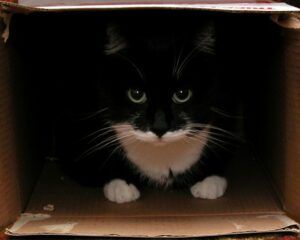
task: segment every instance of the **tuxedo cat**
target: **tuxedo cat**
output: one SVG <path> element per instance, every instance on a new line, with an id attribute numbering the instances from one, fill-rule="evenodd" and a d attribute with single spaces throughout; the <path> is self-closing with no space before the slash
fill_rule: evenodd
<path id="1" fill-rule="evenodd" d="M 229 81 L 222 75 L 221 64 L 218 57 L 218 38 L 217 29 L 213 20 L 205 18 L 197 18 L 192 21 L 184 21 L 173 17 L 162 19 L 133 19 L 125 21 L 118 21 L 108 24 L 101 59 L 99 63 L 94 91 L 97 95 L 93 104 L 95 112 L 82 121 L 80 127 L 67 123 L 68 140 L 61 157 L 66 163 L 66 170 L 82 182 L 89 185 L 102 186 L 105 197 L 112 202 L 123 203 L 137 200 L 140 196 L 140 189 L 146 185 L 162 188 L 189 188 L 191 195 L 197 198 L 214 199 L 224 196 L 227 186 L 227 181 L 224 175 L 227 160 L 231 157 L 234 121 L 230 116 L 235 108 L 230 91 Z"/>

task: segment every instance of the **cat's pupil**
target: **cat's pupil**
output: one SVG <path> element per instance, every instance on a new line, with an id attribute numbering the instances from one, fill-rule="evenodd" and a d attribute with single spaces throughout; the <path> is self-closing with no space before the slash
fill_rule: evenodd
<path id="1" fill-rule="evenodd" d="M 143 103 L 147 100 L 146 95 L 144 91 L 140 89 L 129 89 L 127 93 L 128 97 L 132 102 L 140 104 Z"/>
<path id="2" fill-rule="evenodd" d="M 177 97 L 180 99 L 185 99 L 188 95 L 188 90 L 180 90 L 176 92 Z"/>
<path id="3" fill-rule="evenodd" d="M 192 95 L 192 91 L 188 89 L 181 89 L 177 90 L 173 95 L 173 98 L 172 98 L 175 103 L 182 103 L 186 102 L 190 99 Z"/>

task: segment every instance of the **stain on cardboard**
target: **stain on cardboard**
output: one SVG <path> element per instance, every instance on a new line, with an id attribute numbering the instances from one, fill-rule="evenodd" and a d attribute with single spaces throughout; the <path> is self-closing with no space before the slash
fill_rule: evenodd
<path id="1" fill-rule="evenodd" d="M 257 217 L 257 218 L 262 219 L 273 219 L 271 218 L 279 220 L 282 224 L 289 225 L 289 226 L 295 224 L 295 222 L 290 218 L 285 215 L 281 215 L 275 214 L 277 215 L 262 215 Z"/>
<path id="2" fill-rule="evenodd" d="M 233 221 L 230 221 L 228 220 L 235 228 L 237 231 L 242 231 L 245 227 L 246 226 Z"/>
<path id="3" fill-rule="evenodd" d="M 45 211 L 54 211 L 55 209 L 54 205 L 52 204 L 48 204 L 44 206 L 43 209 Z"/>
<path id="4" fill-rule="evenodd" d="M 40 228 L 46 231 L 47 232 L 51 233 L 52 232 L 64 234 L 71 232 L 77 223 L 75 222 L 71 223 L 69 223 L 57 224 L 41 226 Z"/>
<path id="5" fill-rule="evenodd" d="M 37 214 L 27 213 L 23 213 L 15 224 L 9 229 L 7 230 L 10 232 L 15 232 L 17 231 L 25 225 L 30 222 L 35 221 L 42 221 L 47 219 L 51 217 L 51 215 L 45 214 Z"/>

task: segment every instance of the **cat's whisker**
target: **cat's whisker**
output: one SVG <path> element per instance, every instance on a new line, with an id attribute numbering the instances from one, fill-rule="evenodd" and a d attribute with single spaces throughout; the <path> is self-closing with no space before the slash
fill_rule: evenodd
<path id="1" fill-rule="evenodd" d="M 223 149 L 229 152 L 233 152 L 231 151 L 229 151 L 231 150 L 227 148 L 221 144 L 213 140 L 209 139 L 208 138 L 208 142 L 213 144 L 218 147 Z"/>
<path id="2" fill-rule="evenodd" d="M 100 143 L 105 145 L 102 146 L 104 147 L 109 146 L 110 143 L 113 143 L 121 140 L 125 141 L 123 140 L 130 137 L 133 137 L 133 134 L 132 133 L 129 133 L 125 134 L 121 134 L 118 136 L 119 135 L 112 136 L 105 140 Z"/>
<path id="3" fill-rule="evenodd" d="M 106 107 L 104 108 L 92 113 L 85 117 L 79 119 L 82 120 L 87 120 L 92 118 L 102 113 L 107 111 L 107 110 L 110 108 Z"/>
<path id="4" fill-rule="evenodd" d="M 219 143 L 215 140 L 208 137 L 207 138 L 206 146 L 208 147 L 210 146 L 209 143 L 211 143 L 218 147 L 219 147 L 225 150 L 230 152 L 230 150 L 221 144 Z M 203 145 L 205 142 L 203 141 L 203 137 L 195 136 L 193 136 L 193 139 L 196 140 L 200 140 L 200 141 Z"/>
<path id="5" fill-rule="evenodd" d="M 82 154 L 79 157 L 79 159 L 81 159 L 86 157 L 92 154 L 97 151 L 102 149 L 106 147 L 110 147 L 112 145 L 110 144 L 116 143 L 121 140 L 130 136 L 132 136 L 132 134 L 128 134 L 124 136 L 112 136 L 107 139 L 104 140 L 92 147 L 87 150 Z"/>
<path id="6" fill-rule="evenodd" d="M 88 144 L 90 144 L 95 141 L 101 137 L 102 137 L 111 133 L 114 133 L 114 129 L 110 129 L 106 131 L 99 134 L 93 138 L 89 141 L 88 140 Z"/>
<path id="7" fill-rule="evenodd" d="M 192 135 L 187 137 L 189 138 L 189 139 L 198 141 L 199 142 L 204 145 L 206 145 L 206 143 L 205 139 L 201 138 L 203 137 L 197 137 L 196 135 Z"/>
<path id="8" fill-rule="evenodd" d="M 111 130 L 111 132 L 115 131 L 115 128 L 113 126 L 110 126 L 106 127 L 99 129 L 88 135 L 82 138 L 85 139 L 91 137 L 106 130 L 106 131 Z M 124 129 L 128 126 L 120 126 L 122 125 L 118 126 L 119 129 Z M 109 124 L 111 124 L 110 122 Z"/>
<path id="9" fill-rule="evenodd" d="M 218 133 L 216 132 L 203 129 L 202 130 L 194 129 L 192 130 L 190 130 L 189 133 L 192 134 L 205 133 L 209 135 L 211 137 L 217 137 L 224 138 L 228 139 L 228 138 L 232 139 L 233 137 L 230 135 L 226 135 L 222 133 Z"/>
<path id="10" fill-rule="evenodd" d="M 99 134 L 88 142 L 89 145 L 92 141 L 93 142 L 99 138 L 103 136 L 111 133 L 115 133 L 116 129 L 113 127 L 108 127 L 107 130 Z M 121 129 L 126 129 L 126 127 L 124 126 L 121 126 L 117 128 Z M 98 133 L 101 132 L 100 130 Z M 95 135 L 94 133 L 93 135 Z"/>
<path id="11" fill-rule="evenodd" d="M 237 139 L 241 139 L 241 138 L 233 133 L 226 130 L 222 128 L 211 125 L 198 123 L 192 123 L 188 125 L 191 127 L 193 127 L 198 128 L 196 127 L 203 128 L 208 127 L 210 129 L 222 132 L 223 133 L 233 137 Z"/>
<path id="12" fill-rule="evenodd" d="M 105 160 L 102 164 L 101 167 L 103 167 L 107 164 L 114 153 L 115 153 L 120 149 L 122 149 L 122 145 L 119 145 L 117 146 L 113 149 L 111 153 Z M 127 142 L 131 141 L 130 140 L 130 137 L 129 140 L 124 140 Z M 127 156 L 123 154 L 123 157 L 125 157 Z M 135 141 L 134 138 L 133 141 Z"/>
<path id="13" fill-rule="evenodd" d="M 112 130 L 113 131 L 106 132 L 98 135 L 88 142 L 88 144 L 89 144 L 93 142 L 97 139 L 101 137 L 102 134 L 102 136 L 110 133 L 114 131 Z M 106 137 L 102 142 L 108 141 L 116 137 L 114 136 L 108 136 L 110 137 Z"/>
<path id="14" fill-rule="evenodd" d="M 106 146 L 101 147 L 103 146 L 97 146 L 97 147 L 90 150 L 91 151 L 86 152 L 80 156 L 77 160 L 78 161 L 87 157 L 100 150 L 104 148 Z M 110 143 L 111 146 L 114 146 L 112 145 L 114 144 Z M 107 145 L 106 147 L 108 147 Z"/>
<path id="15" fill-rule="evenodd" d="M 228 141 L 224 141 L 223 139 L 219 139 L 221 138 L 219 137 L 228 138 L 228 136 L 223 134 L 216 133 L 208 130 L 198 130 L 194 131 L 190 131 L 191 134 L 196 134 L 201 132 L 202 133 L 207 133 L 207 137 L 208 141 L 216 145 L 218 144 L 220 148 L 221 147 L 229 151 L 230 150 L 223 145 L 231 146 L 235 146 L 237 145 L 236 142 Z"/>
<path id="16" fill-rule="evenodd" d="M 101 145 L 104 147 L 110 144 L 111 143 L 116 142 L 114 141 L 122 140 L 122 139 L 127 137 L 131 135 L 129 133 L 128 135 L 120 136 L 112 136 L 108 138 L 97 144 L 98 145 L 100 144 Z"/>
<path id="17" fill-rule="evenodd" d="M 224 117 L 231 118 L 240 119 L 244 119 L 244 118 L 243 116 L 239 116 L 231 115 L 223 110 L 213 107 L 209 110 L 211 110 L 213 112 L 218 114 Z"/>
<path id="18" fill-rule="evenodd" d="M 144 79 L 144 77 L 142 73 L 142 72 L 134 62 L 129 58 L 123 55 L 124 54 L 117 53 L 117 55 L 121 56 L 123 59 L 129 63 L 130 63 L 131 67 L 132 65 L 133 67 L 137 72 L 141 78 L 142 79 Z"/>
<path id="19" fill-rule="evenodd" d="M 224 134 L 211 131 L 201 130 L 195 129 L 191 129 L 193 130 L 189 130 L 189 133 L 194 134 L 201 133 L 199 132 L 207 133 L 213 136 L 220 137 L 228 138 L 232 139 L 234 137 L 230 136 Z"/>
<path id="20" fill-rule="evenodd" d="M 174 66 L 173 71 L 173 75 L 177 76 L 178 78 L 178 73 L 177 75 L 179 64 L 180 66 L 180 61 L 183 53 L 184 47 L 184 45 L 183 45 L 178 55 L 176 63 Z"/>
<path id="21" fill-rule="evenodd" d="M 230 143 L 227 141 L 225 141 L 218 138 L 209 134 L 211 133 L 208 131 L 205 132 L 205 131 L 202 133 L 207 133 L 207 137 L 209 140 L 213 140 L 218 141 L 224 143 Z"/>
<path id="22" fill-rule="evenodd" d="M 178 57 L 177 52 L 176 45 L 174 41 L 174 38 L 172 38 L 172 46 L 174 51 L 173 52 L 173 62 L 172 75 L 175 76 L 175 72 L 176 64 L 178 58 L 177 55 Z"/>
<path id="23" fill-rule="evenodd" d="M 114 148 L 111 153 L 108 157 L 108 159 L 116 152 L 120 149 L 122 149 L 122 145 L 120 144 Z M 136 139 L 128 137 L 129 138 L 122 141 L 126 144 L 131 144 L 137 141 L 136 140 Z"/>
<path id="24" fill-rule="evenodd" d="M 115 130 L 111 127 L 104 127 L 106 128 L 102 128 L 95 131 L 82 138 L 82 139 L 86 139 L 95 135 L 99 133 L 103 133 L 108 131 L 112 131 Z"/>
<path id="25" fill-rule="evenodd" d="M 198 138 L 196 139 L 192 137 L 189 137 L 189 139 L 193 140 L 191 141 L 195 141 L 195 140 L 200 142 L 200 143 L 205 145 L 205 147 L 207 147 L 210 151 L 215 152 L 213 148 L 209 145 L 208 145 L 206 141 L 203 141 L 203 138 L 202 141 Z M 202 154 L 206 154 L 205 149 L 204 149 L 202 153 Z"/>
<path id="26" fill-rule="evenodd" d="M 228 141 L 224 141 L 220 139 L 212 137 L 213 136 L 209 136 L 208 139 L 208 141 L 213 142 L 211 141 L 217 142 L 221 144 L 234 146 L 234 144 L 233 144 Z"/>
<path id="27" fill-rule="evenodd" d="M 215 133 L 211 131 L 207 130 L 193 130 L 189 132 L 191 133 L 189 134 L 197 134 L 201 132 L 202 133 L 206 133 L 207 135 L 207 137 L 210 142 L 215 141 L 221 143 L 223 143 L 225 145 L 236 146 L 236 144 L 235 144 L 231 141 L 225 141 L 222 139 L 220 139 L 220 137 L 224 138 L 228 138 L 228 136 L 223 134 Z"/>
<path id="28" fill-rule="evenodd" d="M 95 150 L 98 150 L 103 149 L 105 147 L 110 147 L 119 143 L 120 140 L 122 140 L 123 144 L 128 144 L 132 143 L 132 139 L 134 143 L 137 140 L 135 139 L 134 139 L 132 135 L 125 135 L 127 136 L 117 138 L 116 140 L 111 141 L 111 142 L 106 144 L 100 147 L 102 148 L 98 149 Z M 120 144 L 116 147 L 121 148 L 122 148 L 122 145 Z"/>
<path id="29" fill-rule="evenodd" d="M 178 79 L 181 74 L 183 70 L 187 64 L 187 62 L 188 64 L 196 52 L 196 50 L 198 50 L 200 46 L 197 46 L 190 51 L 190 52 L 184 59 L 180 65 L 177 72 Z"/>
<path id="30" fill-rule="evenodd" d="M 176 64 L 177 60 L 176 62 L 177 57 L 176 59 L 176 54 L 174 53 L 173 67 L 172 70 L 172 76 L 175 76 L 176 70 Z"/>
<path id="31" fill-rule="evenodd" d="M 192 143 L 196 141 L 203 145 L 211 151 L 214 152 L 214 150 L 208 143 L 207 145 L 207 141 L 205 139 L 201 138 L 196 138 L 196 137 L 192 135 L 193 136 L 189 136 L 188 139 L 189 139 L 193 142 L 190 142 L 190 144 L 194 144 Z M 204 148 L 202 152 L 203 155 L 206 155 L 205 148 Z"/>

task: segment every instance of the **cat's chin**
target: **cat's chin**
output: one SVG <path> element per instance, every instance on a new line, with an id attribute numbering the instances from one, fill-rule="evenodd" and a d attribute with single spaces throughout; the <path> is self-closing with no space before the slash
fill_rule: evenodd
<path id="1" fill-rule="evenodd" d="M 152 146 L 162 147 L 166 145 L 180 141 L 181 141 L 187 136 L 181 136 L 183 137 L 179 137 L 175 139 L 161 138 L 157 138 L 157 140 L 153 141 L 144 141 L 146 143 L 154 145 Z M 143 140 L 139 140 L 141 141 L 143 142 Z"/>
<path id="2" fill-rule="evenodd" d="M 151 142 L 154 146 L 161 147 L 166 145 L 171 142 L 161 141 L 163 140 L 156 140 L 158 141 Z"/>

